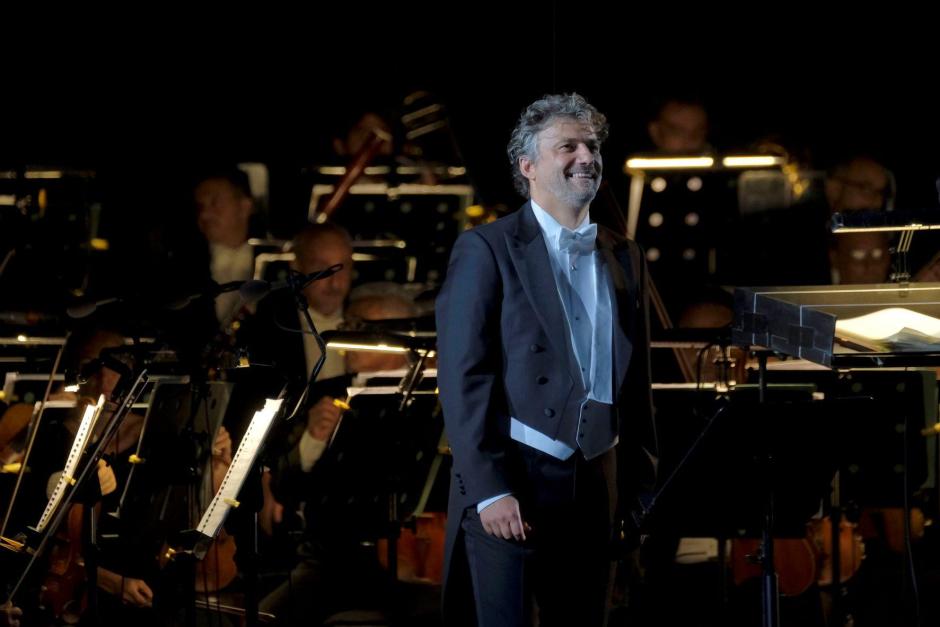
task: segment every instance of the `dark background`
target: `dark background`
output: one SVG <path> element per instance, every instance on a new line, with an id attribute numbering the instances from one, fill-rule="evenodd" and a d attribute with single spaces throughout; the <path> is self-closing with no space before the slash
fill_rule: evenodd
<path id="1" fill-rule="evenodd" d="M 543 3 L 344 5 L 317 5 L 276 17 L 252 8 L 183 9 L 163 7 L 160 13 L 11 18 L 0 103 L 0 166 L 11 169 L 28 165 L 85 167 L 97 170 L 107 236 L 132 258 L 144 246 L 191 228 L 191 173 L 218 162 L 263 161 L 271 170 L 271 228 L 276 236 L 288 237 L 306 212 L 306 195 L 297 189 L 296 172 L 328 155 L 331 138 L 341 133 L 362 110 L 394 111 L 404 95 L 416 87 L 433 91 L 447 107 L 455 139 L 481 202 L 513 208 L 521 202 L 512 190 L 504 146 L 518 113 L 534 98 L 553 91 L 579 91 L 608 116 L 612 131 L 604 150 L 605 173 L 622 206 L 627 194 L 620 167 L 628 154 L 648 148 L 644 125 L 656 100 L 671 94 L 701 97 L 711 114 L 712 144 L 721 152 L 746 149 L 761 138 L 776 138 L 803 164 L 823 169 L 844 154 L 867 152 L 881 159 L 897 175 L 897 208 L 937 207 L 936 177 L 940 174 L 937 53 L 931 48 L 930 18 L 889 8 L 845 14 L 828 21 L 793 7 L 763 16 L 717 9 L 701 16 L 671 5 L 654 12 L 556 1 Z"/>

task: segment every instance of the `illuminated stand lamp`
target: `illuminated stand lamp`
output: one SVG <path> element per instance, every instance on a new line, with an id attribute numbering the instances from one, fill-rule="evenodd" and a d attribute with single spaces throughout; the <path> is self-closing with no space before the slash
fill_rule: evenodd
<path id="1" fill-rule="evenodd" d="M 763 168 L 779 168 L 785 166 L 785 159 L 779 156 L 767 155 L 741 155 L 718 157 L 697 155 L 693 156 L 650 157 L 638 156 L 628 158 L 624 165 L 624 173 L 630 176 L 630 184 L 627 222 L 628 234 L 632 239 L 636 235 L 644 187 L 648 173 L 675 171 L 754 169 Z M 655 179 L 650 184 L 655 185 Z"/>
<path id="2" fill-rule="evenodd" d="M 390 353 L 416 355 L 420 358 L 424 359 L 435 356 L 436 337 L 433 333 L 417 332 L 411 332 L 403 334 L 379 331 L 325 331 L 322 335 L 327 347 L 333 350 Z"/>
<path id="3" fill-rule="evenodd" d="M 854 211 L 832 214 L 832 232 L 836 234 L 868 232 L 901 232 L 900 239 L 893 252 L 897 255 L 897 271 L 892 274 L 891 280 L 905 284 L 910 278 L 907 255 L 910 250 L 914 232 L 923 230 L 927 231 L 940 229 L 940 224 L 933 222 L 939 219 L 938 210 L 919 210 L 915 211 L 889 212 L 885 211 Z"/>

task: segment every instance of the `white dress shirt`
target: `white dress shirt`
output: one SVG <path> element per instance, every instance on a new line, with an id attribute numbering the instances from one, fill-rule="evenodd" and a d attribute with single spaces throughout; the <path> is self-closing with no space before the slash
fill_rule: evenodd
<path id="1" fill-rule="evenodd" d="M 298 444 L 302 471 L 309 472 L 322 455 L 326 447 L 326 442 L 316 439 L 305 429 Z M 343 357 L 337 351 L 328 349 L 326 359 L 317 378 L 319 380 L 340 376 L 345 373 L 345 365 Z M 307 308 L 318 332 L 336 330 L 343 321 L 343 313 L 341 309 L 333 315 L 327 316 L 321 314 L 312 308 Z M 304 332 L 303 336 L 305 360 L 308 376 L 320 355 L 320 349 L 312 335 Z M 302 329 L 307 330 L 307 324 L 302 314 L 298 312 Z"/>
<path id="2" fill-rule="evenodd" d="M 212 280 L 219 284 L 235 281 L 251 280 L 254 267 L 254 260 L 252 248 L 247 241 L 237 248 L 230 248 L 220 244 L 210 243 L 210 272 Z M 214 305 L 217 319 L 221 324 L 226 325 L 233 320 L 242 304 L 242 299 L 238 290 L 217 295 Z"/>
<path id="3" fill-rule="evenodd" d="M 582 383 L 588 392 L 585 400 L 612 403 L 612 310 L 607 270 L 594 245 L 596 226 L 591 224 L 589 213 L 573 232 L 562 226 L 533 200 L 530 204 L 540 227 L 551 264 L 558 295 L 565 314 L 566 326 L 582 376 Z M 510 435 L 513 439 L 561 460 L 568 459 L 576 450 L 563 442 L 552 438 L 512 417 L 510 421 Z M 591 245 L 573 246 L 576 250 L 567 249 L 561 239 L 578 240 L 586 236 Z M 508 494 L 501 494 L 480 502 L 477 506 L 478 512 Z"/>

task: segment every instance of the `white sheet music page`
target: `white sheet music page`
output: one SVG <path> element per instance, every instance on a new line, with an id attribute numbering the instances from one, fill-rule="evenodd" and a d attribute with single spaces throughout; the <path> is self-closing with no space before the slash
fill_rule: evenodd
<path id="1" fill-rule="evenodd" d="M 96 423 L 101 414 L 106 399 L 101 394 L 96 405 L 90 405 L 85 408 L 81 422 L 74 439 L 63 471 L 52 493 L 39 522 L 35 529 L 41 533 L 55 512 L 64 495 L 66 490 L 72 483 L 78 464 L 87 445 Z"/>
<path id="2" fill-rule="evenodd" d="M 214 538 L 221 527 L 230 508 L 237 506 L 236 499 L 247 475 L 256 460 L 258 452 L 282 404 L 282 400 L 267 399 L 264 407 L 255 413 L 240 443 L 218 491 L 209 504 L 197 528 L 198 532 L 210 538 Z"/>
<path id="3" fill-rule="evenodd" d="M 840 338 L 856 342 L 864 347 L 879 351 L 934 351 L 940 349 L 940 321 L 936 318 L 903 307 L 891 307 L 853 318 L 841 319 L 836 322 L 836 333 Z"/>

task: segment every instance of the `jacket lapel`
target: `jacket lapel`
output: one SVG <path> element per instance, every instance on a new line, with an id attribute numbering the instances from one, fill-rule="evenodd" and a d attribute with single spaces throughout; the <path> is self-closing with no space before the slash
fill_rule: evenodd
<path id="1" fill-rule="evenodd" d="M 625 379 L 633 347 L 629 339 L 635 322 L 638 309 L 637 271 L 631 259 L 628 240 L 603 226 L 599 226 L 597 241 L 597 246 L 606 264 L 613 288 L 612 292 L 616 309 L 615 319 L 620 323 L 613 326 L 614 388 L 615 395 Z"/>
<path id="2" fill-rule="evenodd" d="M 566 355 L 567 365 L 572 380 L 579 386 L 582 382 L 582 377 L 575 358 L 568 327 L 553 274 L 552 267 L 541 230 L 531 208 L 527 202 L 519 211 L 517 227 L 515 232 L 506 234 L 509 254 L 524 291 L 535 315 L 553 346 L 559 354 Z"/>

